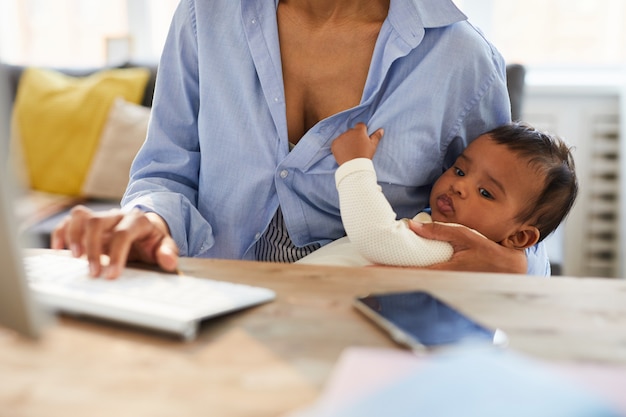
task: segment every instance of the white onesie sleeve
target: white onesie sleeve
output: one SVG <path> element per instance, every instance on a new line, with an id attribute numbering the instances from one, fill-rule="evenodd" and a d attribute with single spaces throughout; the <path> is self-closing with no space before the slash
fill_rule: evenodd
<path id="1" fill-rule="evenodd" d="M 396 220 L 396 214 L 382 192 L 381 188 L 377 183 L 377 177 L 371 160 L 366 158 L 357 158 L 342 164 L 336 172 L 335 177 L 340 203 L 341 216 L 348 238 L 362 256 L 373 263 L 397 266 L 426 266 L 447 261 L 453 254 L 453 247 L 447 242 L 425 239 L 415 234 L 408 226 L 408 219 Z M 426 215 L 429 222 L 431 217 L 424 213 L 420 213 L 420 221 L 424 222 L 422 215 Z"/>

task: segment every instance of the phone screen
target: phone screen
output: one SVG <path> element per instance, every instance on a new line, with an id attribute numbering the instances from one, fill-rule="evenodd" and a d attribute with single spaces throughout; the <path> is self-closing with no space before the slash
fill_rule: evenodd
<path id="1" fill-rule="evenodd" d="M 398 342 L 412 347 L 429 348 L 472 340 L 488 341 L 497 345 L 505 345 L 507 341 L 506 336 L 501 330 L 491 329 L 478 323 L 428 292 L 420 291 L 374 294 L 357 298 L 355 305 L 359 310 L 390 333 L 391 337 Z"/>

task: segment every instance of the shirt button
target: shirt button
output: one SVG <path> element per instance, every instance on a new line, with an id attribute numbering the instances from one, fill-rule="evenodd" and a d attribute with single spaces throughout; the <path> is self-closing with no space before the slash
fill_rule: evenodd
<path id="1" fill-rule="evenodd" d="M 253 20 L 252 18 L 250 22 L 253 24 L 256 24 L 257 22 L 257 21 L 254 17 Z"/>
<path id="2" fill-rule="evenodd" d="M 281 178 L 284 179 L 288 176 L 288 171 L 286 170 L 282 170 L 279 175 L 280 175 Z"/>
<path id="3" fill-rule="evenodd" d="M 260 239 L 261 235 L 261 233 L 256 233 L 254 239 L 256 240 Z"/>

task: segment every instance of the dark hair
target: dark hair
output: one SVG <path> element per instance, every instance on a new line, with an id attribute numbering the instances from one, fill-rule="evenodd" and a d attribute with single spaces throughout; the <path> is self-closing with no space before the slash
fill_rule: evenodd
<path id="1" fill-rule="evenodd" d="M 539 229 L 540 235 L 539 242 L 554 231 L 569 213 L 575 201 L 578 191 L 578 183 L 571 148 L 559 137 L 539 130 L 524 122 L 512 122 L 496 128 L 486 133 L 494 142 L 504 145 L 509 149 L 528 161 L 529 165 L 537 169 L 538 173 L 544 177 L 544 186 L 539 196 L 534 200 L 518 215 L 517 219 L 522 222 L 533 221 L 533 225 Z"/>

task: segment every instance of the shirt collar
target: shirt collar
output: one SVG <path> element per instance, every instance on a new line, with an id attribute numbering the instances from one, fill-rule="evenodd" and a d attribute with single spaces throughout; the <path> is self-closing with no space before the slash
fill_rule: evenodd
<path id="1" fill-rule="evenodd" d="M 400 12 L 405 12 L 410 14 L 414 19 L 417 18 L 422 22 L 424 28 L 430 28 L 446 26 L 461 20 L 466 20 L 467 18 L 456 6 L 451 0 L 391 0 L 390 15 L 395 8 Z M 275 0 L 275 5 L 277 8 L 280 0 Z"/>
<path id="2" fill-rule="evenodd" d="M 451 0 L 391 0 L 388 19 L 398 32 L 405 42 L 414 46 L 421 41 L 423 34 L 423 29 L 428 28 L 444 27 L 463 20 L 467 20 L 467 16 L 461 12 Z M 278 7 L 279 0 L 275 0 L 276 7 Z"/>
<path id="3" fill-rule="evenodd" d="M 404 2 L 414 7 L 425 28 L 430 28 L 443 27 L 467 19 L 466 15 L 461 12 L 451 0 L 413 0 L 409 2 Z"/>
<path id="4" fill-rule="evenodd" d="M 413 47 L 419 44 L 423 36 L 424 29 L 442 27 L 447 26 L 460 21 L 467 20 L 467 16 L 460 11 L 451 0 L 391 0 L 388 20 L 403 40 Z"/>

